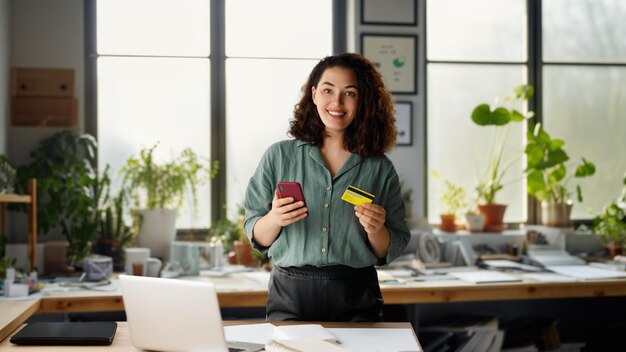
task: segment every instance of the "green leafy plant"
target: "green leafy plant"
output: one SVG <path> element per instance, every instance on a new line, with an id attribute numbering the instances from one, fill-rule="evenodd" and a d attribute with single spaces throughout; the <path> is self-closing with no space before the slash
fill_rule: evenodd
<path id="1" fill-rule="evenodd" d="M 16 170 L 9 161 L 4 155 L 0 155 L 0 193 L 13 193 L 15 189 L 15 186 L 17 174 Z"/>
<path id="2" fill-rule="evenodd" d="M 188 148 L 183 150 L 179 156 L 172 161 L 163 163 L 156 163 L 153 154 L 158 144 L 150 148 L 145 148 L 140 151 L 139 157 L 132 157 L 127 160 L 121 171 L 123 176 L 123 188 L 129 191 L 128 195 L 134 199 L 135 206 L 151 209 L 174 207 L 180 206 L 188 193 L 192 196 L 193 204 L 197 206 L 197 187 L 214 178 L 218 171 L 219 165 L 217 161 L 211 162 L 207 159 L 201 157 Z"/>
<path id="3" fill-rule="evenodd" d="M 551 136 L 542 128 L 541 124 L 537 124 L 534 129 L 529 130 L 527 134 L 527 145 L 525 151 L 527 158 L 527 185 L 528 193 L 540 201 L 547 201 L 559 203 L 564 203 L 570 200 L 571 193 L 567 187 L 569 181 L 571 180 L 572 176 L 567 176 L 567 168 L 564 164 L 571 159 L 563 148 L 565 144 L 564 140 L 549 137 Z M 596 170 L 595 165 L 582 157 L 582 162 L 577 166 L 573 177 L 577 178 L 588 177 L 594 175 Z M 583 199 L 582 192 L 580 185 L 576 185 L 577 200 L 581 203 Z"/>
<path id="4" fill-rule="evenodd" d="M 433 169 L 433 175 L 435 179 L 441 181 L 445 187 L 440 193 L 440 199 L 443 205 L 442 214 L 453 215 L 458 215 L 461 211 L 467 207 L 466 198 L 466 193 L 463 187 L 454 183 L 449 180 L 442 177 L 440 173 Z"/>
<path id="5" fill-rule="evenodd" d="M 18 191 L 25 193 L 27 189 L 27 180 L 32 177 L 37 179 L 37 219 L 39 232 L 46 235 L 53 227 L 60 226 L 61 231 L 69 242 L 68 257 L 72 263 L 89 253 L 92 239 L 97 227 L 96 215 L 101 195 L 102 196 L 100 179 L 97 172 L 95 159 L 97 147 L 97 143 L 94 137 L 90 135 L 71 130 L 65 130 L 57 133 L 43 140 L 39 144 L 31 153 L 31 163 L 18 168 Z"/>
<path id="6" fill-rule="evenodd" d="M 120 248 L 126 245 L 132 240 L 134 235 L 132 229 L 124 221 L 124 201 L 125 195 L 123 189 L 116 197 L 112 199 L 110 203 L 105 205 L 103 209 L 100 211 L 99 220 L 98 235 L 100 239 L 109 240 L 115 240 L 119 241 Z"/>
<path id="7" fill-rule="evenodd" d="M 521 122 L 535 115 L 532 111 L 525 113 L 521 113 L 523 103 L 532 97 L 534 93 L 534 87 L 527 85 L 521 85 L 514 88 L 513 94 L 505 98 L 501 104 L 496 103 L 493 107 L 486 103 L 482 103 L 475 108 L 471 114 L 471 118 L 473 122 L 480 126 L 494 126 L 496 129 L 487 167 L 476 189 L 480 200 L 487 204 L 494 204 L 496 195 L 503 187 L 503 179 L 506 173 L 516 159 L 512 159 L 503 164 L 503 158 L 504 150 L 508 129 L 504 128 L 511 122 Z"/>
<path id="8" fill-rule="evenodd" d="M 212 225 L 209 231 L 209 235 L 207 238 L 209 241 L 214 242 L 218 241 L 222 243 L 226 252 L 234 250 L 234 242 L 240 240 L 242 236 L 245 236 L 243 230 L 239 224 L 228 219 L 221 219 Z"/>
<path id="9" fill-rule="evenodd" d="M 623 179 L 623 186 L 621 196 L 605 206 L 601 214 L 595 217 L 593 221 L 593 232 L 601 237 L 604 243 L 610 245 L 624 246 L 626 243 L 626 223 L 624 217 L 625 217 L 626 199 L 626 174 Z"/>

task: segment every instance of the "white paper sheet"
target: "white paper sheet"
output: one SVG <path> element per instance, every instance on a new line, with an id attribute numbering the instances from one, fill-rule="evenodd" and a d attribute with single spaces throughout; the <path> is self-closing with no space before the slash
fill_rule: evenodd
<path id="1" fill-rule="evenodd" d="M 412 329 L 382 328 L 327 328 L 333 335 L 337 337 L 343 347 L 353 351 L 366 352 L 394 352 L 401 351 L 405 352 L 414 351 L 422 351 L 416 341 Z"/>
<path id="2" fill-rule="evenodd" d="M 623 273 L 611 270 L 606 270 L 588 266 L 589 265 L 569 265 L 565 266 L 551 266 L 546 268 L 558 274 L 574 277 L 580 279 L 588 280 L 601 279 L 605 279 L 626 278 L 626 273 Z"/>
<path id="3" fill-rule="evenodd" d="M 259 324 L 252 324 L 229 326 L 224 327 L 224 331 L 226 340 L 229 341 L 248 342 L 253 343 L 264 344 L 272 338 L 273 332 L 275 325 L 268 323 L 263 323 Z"/>
<path id="4" fill-rule="evenodd" d="M 475 283 L 488 283 L 509 282 L 522 281 L 519 277 L 507 274 L 501 272 L 485 270 L 478 270 L 480 271 L 461 272 L 451 273 L 447 274 L 456 277 L 464 281 Z"/>

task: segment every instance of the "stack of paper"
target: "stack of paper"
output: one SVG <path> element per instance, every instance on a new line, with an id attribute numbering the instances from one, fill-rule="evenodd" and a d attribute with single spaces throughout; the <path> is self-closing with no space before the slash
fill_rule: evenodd
<path id="1" fill-rule="evenodd" d="M 457 272 L 447 274 L 465 281 L 478 284 L 481 283 L 488 283 L 511 282 L 522 281 L 521 278 L 511 275 L 500 272 L 484 270 L 477 270 L 479 271 Z"/>

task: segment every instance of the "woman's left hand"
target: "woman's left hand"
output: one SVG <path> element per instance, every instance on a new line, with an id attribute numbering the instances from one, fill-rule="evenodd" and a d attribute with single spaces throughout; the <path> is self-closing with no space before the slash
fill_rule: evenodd
<path id="1" fill-rule="evenodd" d="M 366 203 L 355 207 L 355 214 L 358 218 L 360 223 L 368 234 L 377 234 L 384 226 L 386 215 L 385 209 L 377 205 Z"/>

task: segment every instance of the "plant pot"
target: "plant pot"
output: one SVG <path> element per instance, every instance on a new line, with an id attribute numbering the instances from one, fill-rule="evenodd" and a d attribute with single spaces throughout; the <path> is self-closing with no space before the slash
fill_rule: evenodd
<path id="1" fill-rule="evenodd" d="M 485 215 L 480 213 L 477 214 L 471 213 L 465 215 L 467 226 L 468 231 L 473 232 L 481 232 L 484 230 L 485 226 Z"/>
<path id="2" fill-rule="evenodd" d="M 502 232 L 505 228 L 503 221 L 504 216 L 506 209 L 506 205 L 498 204 L 486 204 L 478 206 L 479 212 L 485 216 L 485 232 Z"/>
<path id="3" fill-rule="evenodd" d="M 606 251 L 608 256 L 612 259 L 613 258 L 617 255 L 622 255 L 624 251 L 624 244 L 607 243 L 604 247 Z"/>
<path id="4" fill-rule="evenodd" d="M 121 253 L 121 246 L 119 240 L 115 239 L 97 239 L 97 254 L 107 256 L 112 258 L 113 268 L 114 271 L 124 271 L 124 262 L 123 257 Z"/>
<path id="5" fill-rule="evenodd" d="M 555 227 L 567 227 L 571 226 L 570 216 L 573 204 L 570 200 L 564 203 L 558 202 L 553 202 L 541 201 L 541 224 L 546 226 Z"/>
<path id="6" fill-rule="evenodd" d="M 442 231 L 449 232 L 455 232 L 456 230 L 456 223 L 455 225 L 456 216 L 453 214 L 442 214 L 440 215 L 441 223 L 438 228 Z"/>
<path id="7" fill-rule="evenodd" d="M 175 240 L 176 232 L 175 222 L 176 222 L 176 209 L 136 209 L 135 211 L 141 218 L 140 222 L 141 226 L 136 241 L 138 247 L 145 247 L 150 248 L 152 256 L 161 258 L 164 262 L 169 260 L 171 243 Z"/>
<path id="8" fill-rule="evenodd" d="M 260 264 L 258 260 L 253 256 L 253 248 L 248 240 L 240 240 L 233 243 L 236 255 L 237 264 L 253 267 L 258 267 Z"/>

